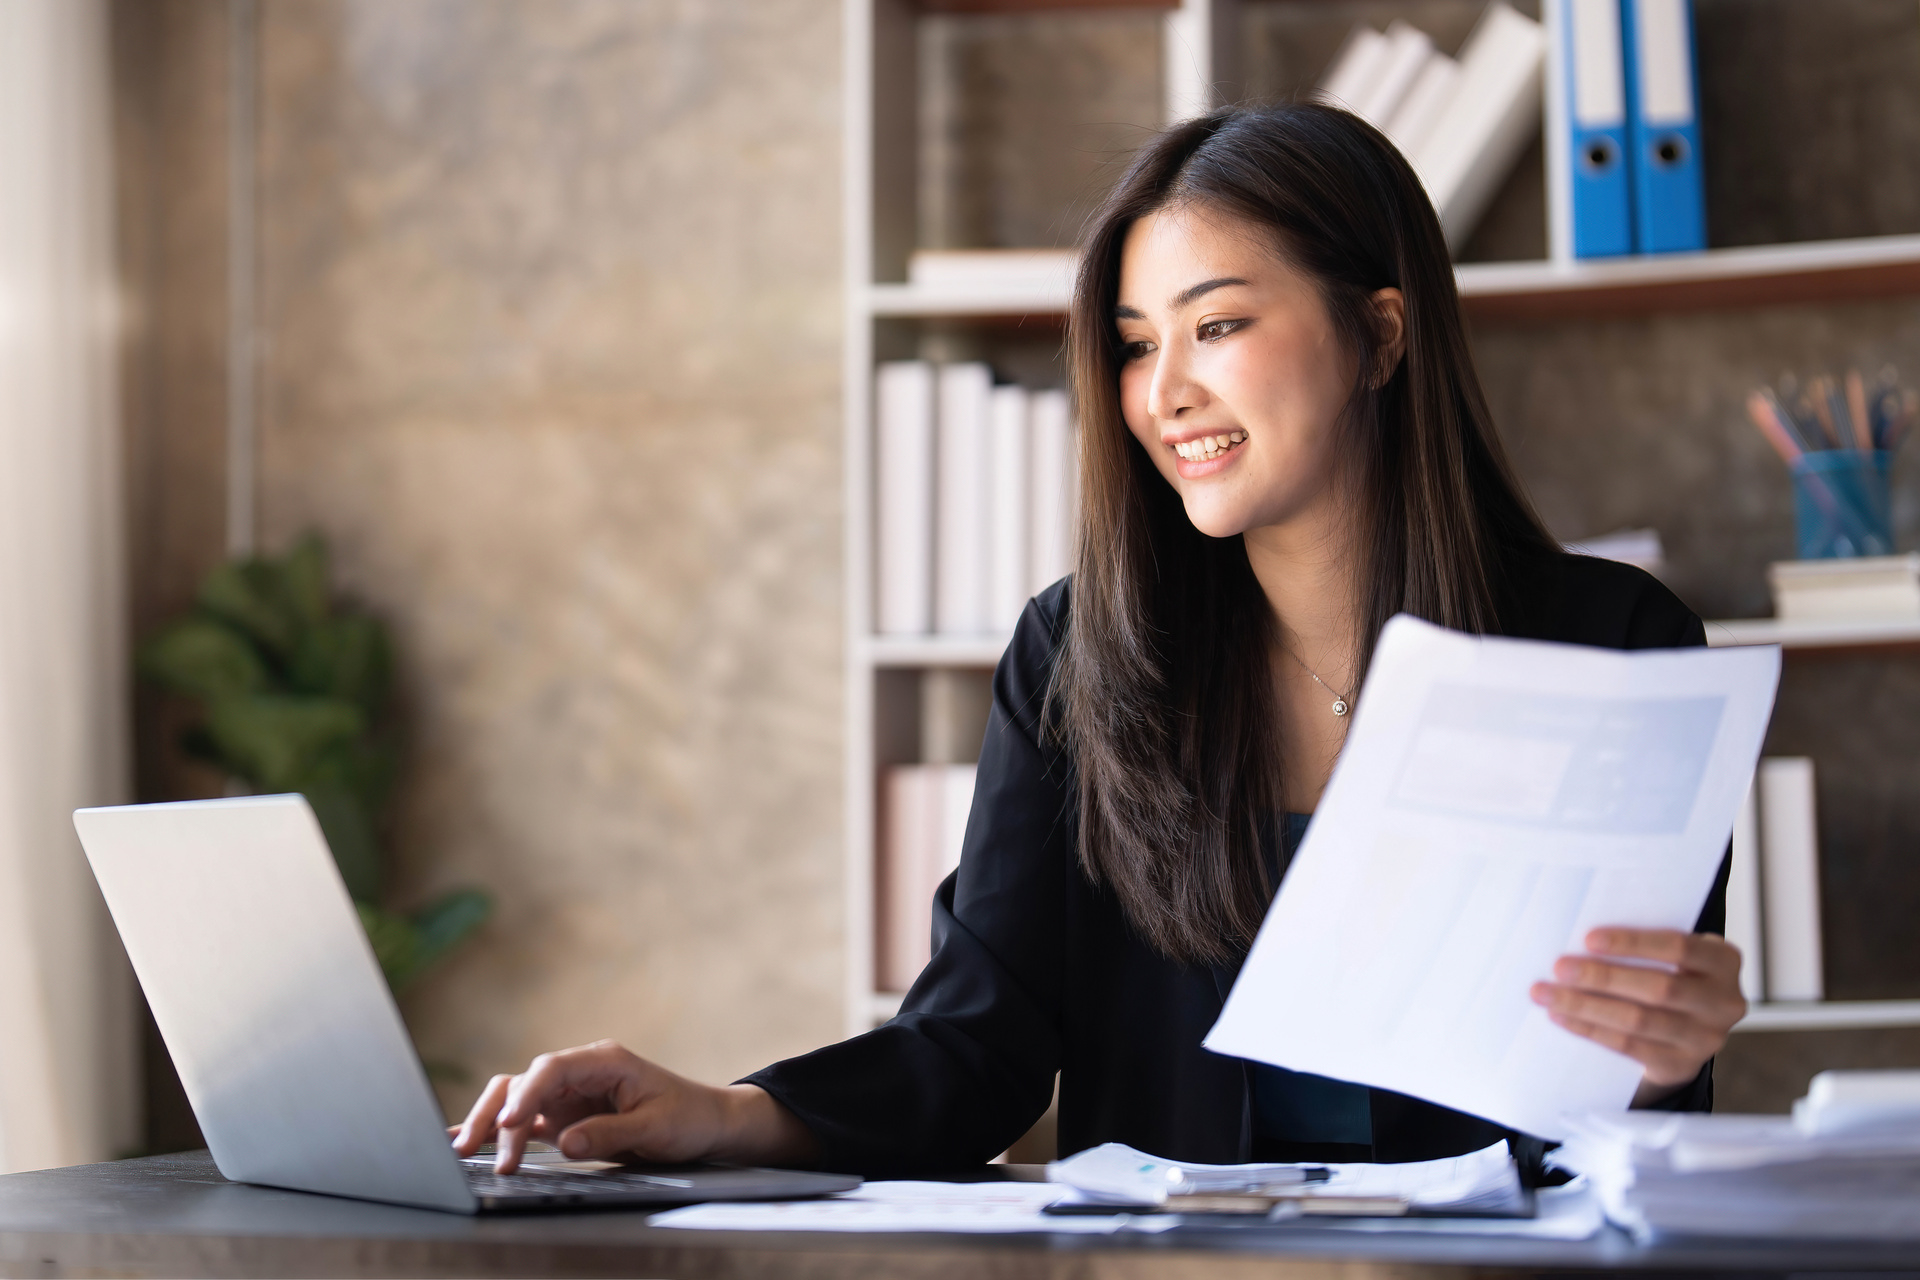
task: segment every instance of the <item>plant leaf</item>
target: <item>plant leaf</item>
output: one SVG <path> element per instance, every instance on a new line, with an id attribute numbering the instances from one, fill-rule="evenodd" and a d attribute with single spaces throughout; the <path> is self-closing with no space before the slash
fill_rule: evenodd
<path id="1" fill-rule="evenodd" d="M 451 891 L 413 916 L 419 939 L 418 965 L 422 971 L 437 962 L 475 931 L 491 916 L 493 905 L 492 897 L 481 890 L 466 888 Z"/>
<path id="2" fill-rule="evenodd" d="M 298 788 L 312 807 L 350 895 L 357 901 L 379 901 L 384 887 L 383 862 L 370 812 L 351 791 L 331 781 L 308 779 Z"/>
<path id="3" fill-rule="evenodd" d="M 365 902 L 356 902 L 356 908 L 373 950 L 391 989 L 398 990 L 417 968 L 418 935 L 413 923 L 399 915 Z"/>
<path id="4" fill-rule="evenodd" d="M 205 730 L 229 770 L 266 792 L 297 791 L 330 749 L 352 743 L 365 729 L 364 717 L 354 705 L 332 699 L 279 694 L 254 694 L 219 699 L 210 705 Z"/>
<path id="5" fill-rule="evenodd" d="M 209 702 L 219 699 L 263 691 L 269 686 L 270 674 L 256 649 L 244 634 L 210 616 L 190 616 L 163 629 L 140 647 L 137 659 L 139 671 L 149 679 L 173 691 Z"/>
<path id="6" fill-rule="evenodd" d="M 488 918 L 492 909 L 491 897 L 477 890 L 463 889 L 450 892 L 410 918 L 364 902 L 355 904 L 391 988 L 397 992 L 421 975 Z"/>
<path id="7" fill-rule="evenodd" d="M 197 601 L 203 610 L 238 629 L 276 659 L 284 661 L 290 656 L 297 638 L 298 620 L 281 600 L 275 573 L 269 564 L 256 560 L 227 562 L 209 572 L 198 590 Z"/>
<path id="8" fill-rule="evenodd" d="M 294 688 L 300 692 L 328 696 L 356 704 L 372 719 L 378 716 L 388 693 L 391 667 L 390 650 L 386 630 L 377 620 L 363 615 L 343 615 L 320 620 L 298 632 L 288 670 Z"/>
<path id="9" fill-rule="evenodd" d="M 329 614 L 329 557 L 326 544 L 319 534 L 310 532 L 301 537 L 277 563 L 278 589 L 283 603 L 300 625 L 313 626 L 324 620 Z"/>
<path id="10" fill-rule="evenodd" d="M 322 621 L 328 615 L 327 556 L 324 544 L 316 535 L 306 535 L 282 557 L 235 560 L 214 568 L 203 580 L 197 598 L 202 609 L 240 629 L 277 660 L 290 662 L 303 630 Z"/>

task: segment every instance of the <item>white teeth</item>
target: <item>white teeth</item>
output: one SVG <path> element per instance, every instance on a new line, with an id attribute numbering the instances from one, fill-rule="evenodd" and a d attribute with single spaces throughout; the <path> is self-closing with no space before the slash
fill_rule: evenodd
<path id="1" fill-rule="evenodd" d="M 1234 432 L 1198 438 L 1194 440 L 1177 443 L 1173 447 L 1177 455 L 1185 460 L 1200 461 L 1217 457 L 1246 440 L 1245 432 Z"/>

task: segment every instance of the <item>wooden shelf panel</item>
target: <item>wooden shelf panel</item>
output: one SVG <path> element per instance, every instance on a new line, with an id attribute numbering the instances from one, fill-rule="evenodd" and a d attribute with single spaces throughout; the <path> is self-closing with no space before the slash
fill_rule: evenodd
<path id="1" fill-rule="evenodd" d="M 1887 1001 L 1778 1002 L 1753 1005 L 1746 1018 L 1734 1027 L 1735 1031 L 1788 1031 L 1897 1028 L 1920 1026 L 1920 1000 Z"/>
<path id="2" fill-rule="evenodd" d="M 1706 623 L 1708 644 L 1715 647 L 1773 644 L 1792 649 L 1859 649 L 1920 646 L 1920 618 L 1855 620 L 1784 620 L 1764 618 L 1713 621 Z"/>
<path id="3" fill-rule="evenodd" d="M 1544 261 L 1461 265 L 1455 272 L 1465 310 L 1476 319 L 1499 322 L 1591 316 L 1621 316 L 1920 295 L 1920 236 L 1890 236 L 1848 240 L 1710 250 L 1701 253 L 1639 256 L 1611 261 L 1559 264 Z M 1071 298 L 1066 282 L 1037 282 L 1009 287 L 880 283 L 867 287 L 866 308 L 874 317 L 1002 319 L 1064 317 Z"/>

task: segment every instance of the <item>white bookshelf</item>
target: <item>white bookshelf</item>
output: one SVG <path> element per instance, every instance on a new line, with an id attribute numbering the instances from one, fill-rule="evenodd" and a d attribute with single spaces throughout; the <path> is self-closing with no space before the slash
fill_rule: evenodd
<path id="1" fill-rule="evenodd" d="M 1708 644 L 1715 647 L 1774 644 L 1790 649 L 1827 649 L 1920 646 L 1920 618 L 1807 620 L 1762 618 L 1714 621 L 1706 624 Z"/>
<path id="2" fill-rule="evenodd" d="M 955 284 L 934 288 L 904 284 L 915 229 L 917 84 L 915 24 L 923 8 L 909 0 L 843 0 L 844 102 L 844 443 L 846 607 L 845 954 L 845 1022 L 848 1033 L 866 1029 L 897 1010 L 899 994 L 874 991 L 877 772 L 885 764 L 882 726 L 898 723 L 916 671 L 991 667 L 999 659 L 1007 637 L 883 637 L 872 634 L 873 448 L 871 402 L 878 327 L 903 321 L 1065 314 L 1069 287 L 1065 275 L 1020 288 Z M 1166 6 L 1161 20 L 1166 114 L 1176 119 L 1207 109 L 1237 34 L 1238 0 L 1184 0 Z M 981 9 L 1085 7 L 1081 5 L 1002 2 Z M 926 9 L 967 8 L 949 0 Z"/>
<path id="3" fill-rule="evenodd" d="M 1022 280 L 946 276 L 939 285 L 908 283 L 907 265 L 915 233 L 917 95 L 915 25 L 923 8 L 912 0 L 844 0 L 843 204 L 845 579 L 845 1027 L 851 1035 L 893 1015 L 901 997 L 873 989 L 878 769 L 901 758 L 883 750 L 921 671 L 990 668 L 1001 656 L 1006 636 L 875 636 L 872 617 L 872 381 L 880 335 L 927 322 L 1061 324 L 1070 303 L 1070 255 Z M 1582 262 L 1559 260 L 1460 265 L 1455 273 L 1464 308 L 1474 320 L 1498 323 L 1581 315 L 1624 315 L 1920 295 L 1920 236 L 1891 236 Z M 1166 6 L 1162 29 L 1168 116 L 1175 118 L 1209 107 L 1214 85 L 1234 78 L 1225 60 L 1233 51 L 1238 0 L 1187 0 Z M 1790 649 L 1920 646 L 1920 619 L 1818 623 L 1743 618 L 1706 624 L 1710 645 L 1779 644 Z M 1744 1031 L 1920 1026 L 1920 1001 L 1758 1004 L 1738 1028 Z M 980 9 L 1083 7 L 1079 4 L 995 0 Z M 954 0 L 939 0 L 941 10 L 969 7 Z"/>
<path id="4" fill-rule="evenodd" d="M 1753 1005 L 1745 1018 L 1733 1029 L 1737 1032 L 1804 1031 L 1920 1027 L 1920 1000 L 1888 1000 L 1881 1001 L 1767 1002 Z"/>
<path id="5" fill-rule="evenodd" d="M 1470 315 L 1494 319 L 1542 318 L 1595 313 L 1635 313 L 1736 306 L 1742 307 L 1920 293 L 1920 234 L 1779 245 L 1742 247 L 1584 262 L 1548 260 L 1461 264 L 1454 273 L 1463 304 Z M 865 284 L 865 308 L 870 315 L 904 318 L 1064 317 L 1070 304 L 1071 274 L 1064 268 L 1019 283 L 988 280 L 974 286 L 950 279 L 937 286 L 896 283 Z"/>

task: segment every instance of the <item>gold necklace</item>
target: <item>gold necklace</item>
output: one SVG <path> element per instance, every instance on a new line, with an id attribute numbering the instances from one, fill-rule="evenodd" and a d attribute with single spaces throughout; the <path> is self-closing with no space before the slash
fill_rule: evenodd
<path id="1" fill-rule="evenodd" d="M 1351 707 L 1351 697 L 1335 689 L 1326 682 L 1287 646 L 1282 645 L 1283 651 L 1317 683 L 1335 698 L 1331 705 L 1332 713 L 1337 717 L 1346 717 Z"/>

